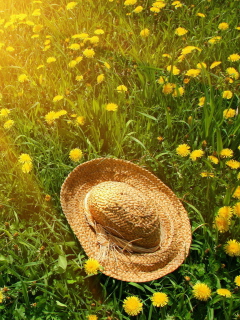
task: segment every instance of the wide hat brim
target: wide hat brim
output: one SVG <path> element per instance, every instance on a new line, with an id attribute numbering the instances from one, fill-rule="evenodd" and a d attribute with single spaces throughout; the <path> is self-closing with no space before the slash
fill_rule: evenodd
<path id="1" fill-rule="evenodd" d="M 125 160 L 114 159 L 110 158 L 99 158 L 79 165 L 70 173 L 62 185 L 60 198 L 63 211 L 72 229 L 89 258 L 93 258 L 98 260 L 103 268 L 103 273 L 111 277 L 121 280 L 130 282 L 144 282 L 154 280 L 172 272 L 180 266 L 188 255 L 191 242 L 191 227 L 188 215 L 182 204 L 176 196 L 163 182 L 150 172 L 137 165 Z M 102 247 L 98 240 L 98 237 L 94 228 L 90 225 L 86 215 L 84 204 L 84 200 L 86 196 L 93 187 L 104 181 L 114 181 L 123 182 L 131 186 L 144 193 L 146 197 L 152 199 L 159 215 L 161 230 L 161 245 L 157 251 L 149 253 L 135 253 L 110 246 L 109 250 L 102 252 Z"/>

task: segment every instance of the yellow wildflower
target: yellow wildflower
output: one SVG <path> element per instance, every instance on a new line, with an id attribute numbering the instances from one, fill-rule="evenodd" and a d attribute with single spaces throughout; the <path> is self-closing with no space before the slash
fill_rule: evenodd
<path id="1" fill-rule="evenodd" d="M 240 162 L 239 162 L 235 160 L 232 160 L 232 159 L 226 162 L 227 167 L 228 166 L 232 169 L 236 169 L 240 168 Z"/>
<path id="2" fill-rule="evenodd" d="M 210 69 L 212 69 L 216 67 L 222 63 L 221 61 L 215 61 L 210 65 Z"/>
<path id="3" fill-rule="evenodd" d="M 125 85 L 119 85 L 116 90 L 118 91 L 116 92 L 122 93 L 127 92 L 128 89 L 127 88 Z"/>
<path id="4" fill-rule="evenodd" d="M 97 76 L 97 83 L 99 84 L 104 81 L 105 77 L 104 74 L 101 74 Z"/>
<path id="5" fill-rule="evenodd" d="M 89 48 L 85 49 L 83 52 L 83 55 L 88 58 L 93 58 L 95 54 L 95 51 L 92 49 L 87 49 Z"/>
<path id="6" fill-rule="evenodd" d="M 6 129 L 10 129 L 14 124 L 15 123 L 14 120 L 10 120 L 12 119 L 8 120 L 3 124 L 3 128 Z"/>
<path id="7" fill-rule="evenodd" d="M 131 297 L 127 297 L 123 302 L 123 307 L 125 311 L 128 315 L 134 316 L 139 314 L 143 309 L 143 304 L 137 296 L 129 296 Z"/>
<path id="8" fill-rule="evenodd" d="M 227 91 L 223 91 L 222 96 L 224 99 L 231 99 L 233 95 L 233 93 L 229 90 L 225 90 Z"/>
<path id="9" fill-rule="evenodd" d="M 47 63 L 51 63 L 56 61 L 56 58 L 54 57 L 48 57 L 46 61 Z"/>
<path id="10" fill-rule="evenodd" d="M 228 74 L 228 75 L 237 80 L 239 77 L 239 73 L 235 68 L 231 67 L 230 67 L 226 69 L 226 71 Z"/>
<path id="11" fill-rule="evenodd" d="M 192 160 L 192 161 L 196 161 L 198 157 L 199 158 L 200 158 L 204 155 L 204 151 L 200 149 L 196 150 L 195 150 L 191 152 L 190 157 Z"/>
<path id="12" fill-rule="evenodd" d="M 168 94 L 172 93 L 174 88 L 174 84 L 172 83 L 167 83 L 163 85 L 162 92 L 167 95 Z"/>
<path id="13" fill-rule="evenodd" d="M 146 28 L 142 30 L 141 29 L 140 36 L 144 38 L 149 36 L 150 32 L 151 31 L 147 28 Z"/>
<path id="14" fill-rule="evenodd" d="M 168 67 L 166 68 L 168 72 L 172 73 L 173 75 L 177 75 L 181 72 L 180 71 L 177 67 L 173 65 L 168 65 L 170 66 L 166 66 Z"/>
<path id="15" fill-rule="evenodd" d="M 223 22 L 218 25 L 218 29 L 223 30 L 227 30 L 229 28 L 229 24 L 225 22 Z"/>
<path id="16" fill-rule="evenodd" d="M 237 215 L 235 216 L 240 217 L 240 202 L 237 202 L 233 207 L 233 211 L 234 215 Z"/>
<path id="17" fill-rule="evenodd" d="M 226 119 L 233 118 L 236 114 L 236 110 L 231 108 L 227 109 L 226 108 L 223 112 L 223 117 Z"/>
<path id="18" fill-rule="evenodd" d="M 180 144 L 176 149 L 176 153 L 182 157 L 185 157 L 189 155 L 190 153 L 190 146 L 189 146 L 186 144 Z"/>
<path id="19" fill-rule="evenodd" d="M 132 11 L 135 13 L 139 13 L 143 11 L 143 7 L 142 6 L 138 6 Z"/>
<path id="20" fill-rule="evenodd" d="M 58 95 L 53 98 L 53 102 L 56 102 L 61 100 L 65 97 L 61 95 Z"/>
<path id="21" fill-rule="evenodd" d="M 66 8 L 67 10 L 71 10 L 75 8 L 78 3 L 76 2 L 70 2 L 66 5 Z"/>
<path id="22" fill-rule="evenodd" d="M 117 111 L 118 107 L 118 105 L 114 103 L 108 103 L 105 107 L 106 110 L 109 111 Z"/>
<path id="23" fill-rule="evenodd" d="M 223 217 L 217 216 L 215 218 L 214 224 L 218 231 L 222 233 L 225 232 L 227 232 L 229 229 L 230 224 L 230 220 Z"/>
<path id="24" fill-rule="evenodd" d="M 181 36 L 185 35 L 188 31 L 187 29 L 181 27 L 177 27 L 179 28 L 175 29 L 175 34 L 179 36 Z"/>
<path id="25" fill-rule="evenodd" d="M 240 55 L 238 54 L 231 54 L 228 58 L 229 61 L 234 62 L 240 60 Z"/>
<path id="26" fill-rule="evenodd" d="M 224 148 L 226 149 L 222 149 L 220 152 L 220 157 L 225 158 L 229 158 L 233 157 L 233 150 L 232 150 L 228 148 Z"/>
<path id="27" fill-rule="evenodd" d="M 160 292 L 155 292 L 151 298 L 151 299 L 153 306 L 159 307 L 163 307 L 168 304 L 169 299 L 166 293 Z"/>
<path id="28" fill-rule="evenodd" d="M 216 291 L 218 295 L 220 295 L 228 298 L 231 297 L 232 294 L 231 293 L 228 289 L 220 288 L 221 289 L 217 289 L 217 291 Z"/>
<path id="29" fill-rule="evenodd" d="M 201 71 L 198 69 L 190 69 L 186 72 L 186 76 L 193 77 L 197 77 L 200 73 Z"/>
<path id="30" fill-rule="evenodd" d="M 204 283 L 197 282 L 193 287 L 193 296 L 197 299 L 202 301 L 206 301 L 210 298 L 211 294 L 211 289 Z"/>
<path id="31" fill-rule="evenodd" d="M 85 272 L 89 275 L 92 275 L 97 274 L 101 267 L 99 263 L 96 259 L 91 258 L 87 260 L 84 265 Z"/>
<path id="32" fill-rule="evenodd" d="M 239 199 L 240 199 L 240 186 L 238 186 L 234 192 L 233 197 Z"/>
<path id="33" fill-rule="evenodd" d="M 77 162 L 82 159 L 83 155 L 82 151 L 78 148 L 74 148 L 76 149 L 72 149 L 69 153 L 69 157 L 73 162 Z"/>
<path id="34" fill-rule="evenodd" d="M 224 246 L 224 250 L 228 255 L 233 257 L 234 256 L 240 256 L 240 243 L 236 240 L 235 239 L 231 240 L 227 241 L 227 242 Z"/>

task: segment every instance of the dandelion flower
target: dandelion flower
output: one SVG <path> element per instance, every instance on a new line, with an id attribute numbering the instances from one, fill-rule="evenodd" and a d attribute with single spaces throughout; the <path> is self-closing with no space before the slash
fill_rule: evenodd
<path id="1" fill-rule="evenodd" d="M 223 117 L 226 119 L 233 118 L 236 114 L 236 110 L 231 108 L 227 109 L 226 108 L 223 112 Z"/>
<path id="2" fill-rule="evenodd" d="M 239 162 L 235 160 L 232 160 L 232 159 L 226 162 L 227 167 L 228 166 L 232 169 L 236 169 L 240 168 L 240 162 Z"/>
<path id="3" fill-rule="evenodd" d="M 48 57 L 46 61 L 47 63 L 51 63 L 56 61 L 56 58 L 54 57 Z"/>
<path id="4" fill-rule="evenodd" d="M 75 8 L 78 3 L 76 2 L 70 2 L 66 5 L 66 8 L 67 10 L 71 10 Z"/>
<path id="5" fill-rule="evenodd" d="M 125 311 L 128 315 L 134 316 L 139 314 L 143 309 L 143 304 L 137 296 L 129 296 L 131 297 L 127 297 L 123 302 L 123 307 Z"/>
<path id="6" fill-rule="evenodd" d="M 89 275 L 97 274 L 100 269 L 100 265 L 98 261 L 95 259 L 91 258 L 87 260 L 84 265 L 85 272 Z"/>
<path id="7" fill-rule="evenodd" d="M 99 84 L 104 81 L 105 77 L 104 74 L 101 74 L 97 76 L 97 83 Z"/>
<path id="8" fill-rule="evenodd" d="M 232 150 L 228 148 L 224 148 L 226 149 L 222 149 L 220 152 L 220 157 L 223 158 L 229 158 L 233 157 L 233 150 Z"/>
<path id="9" fill-rule="evenodd" d="M 215 61 L 210 65 L 210 69 L 212 69 L 216 67 L 222 63 L 221 61 Z"/>
<path id="10" fill-rule="evenodd" d="M 199 158 L 200 158 L 204 155 L 204 151 L 200 149 L 199 150 L 195 150 L 191 152 L 190 157 L 192 160 L 192 161 L 196 161 L 198 157 Z"/>
<path id="11" fill-rule="evenodd" d="M 168 72 L 172 73 L 173 75 L 177 75 L 181 72 L 180 71 L 176 66 L 172 65 L 168 66 L 166 67 L 168 68 L 166 68 Z"/>
<path id="12" fill-rule="evenodd" d="M 207 17 L 206 16 L 206 15 L 202 13 L 198 13 L 195 15 L 203 18 Z"/>
<path id="13" fill-rule="evenodd" d="M 159 307 L 163 307 L 168 304 L 169 299 L 168 298 L 167 294 L 166 294 L 162 292 L 155 292 L 151 298 L 151 299 L 153 306 Z"/>
<path id="14" fill-rule="evenodd" d="M 215 218 L 214 224 L 216 228 L 220 233 L 227 232 L 229 229 L 230 224 L 230 220 L 223 217 L 217 216 Z"/>
<path id="15" fill-rule="evenodd" d="M 160 12 L 160 8 L 156 7 L 154 7 L 154 6 L 150 8 L 150 11 L 155 13 L 159 13 Z"/>
<path id="16" fill-rule="evenodd" d="M 21 83 L 27 82 L 28 80 L 28 76 L 26 74 L 22 74 L 18 76 L 18 81 Z"/>
<path id="17" fill-rule="evenodd" d="M 229 61 L 234 62 L 240 60 L 240 55 L 238 54 L 231 54 L 228 58 Z"/>
<path id="18" fill-rule="evenodd" d="M 225 218 L 226 219 L 230 219 L 232 216 L 233 211 L 231 207 L 229 206 L 225 206 L 221 207 L 218 211 L 218 216 L 221 217 Z"/>
<path id="19" fill-rule="evenodd" d="M 142 6 L 138 6 L 132 11 L 135 13 L 139 13 L 143 11 L 143 7 Z"/>
<path id="20" fill-rule="evenodd" d="M 32 169 L 33 167 L 32 162 L 27 162 L 22 165 L 22 169 L 23 173 L 29 173 Z"/>
<path id="21" fill-rule="evenodd" d="M 0 303 L 2 303 L 5 297 L 0 289 Z"/>
<path id="22" fill-rule="evenodd" d="M 200 74 L 201 70 L 197 69 L 190 69 L 186 72 L 186 76 L 192 77 L 196 77 Z"/>
<path id="23" fill-rule="evenodd" d="M 40 16 L 41 14 L 41 10 L 39 9 L 37 9 L 32 12 L 32 16 Z"/>
<path id="24" fill-rule="evenodd" d="M 58 95 L 53 98 L 53 102 L 56 102 L 61 100 L 65 97 L 61 95 Z"/>
<path id="25" fill-rule="evenodd" d="M 0 117 L 7 118 L 11 111 L 7 108 L 2 108 L 0 111 Z"/>
<path id="26" fill-rule="evenodd" d="M 179 1 L 173 1 L 171 5 L 175 7 L 175 8 L 182 7 L 182 3 Z"/>
<path id="27" fill-rule="evenodd" d="M 120 93 L 127 92 L 128 89 L 127 88 L 125 85 L 119 85 L 116 90 L 118 90 L 116 91 Z"/>
<path id="28" fill-rule="evenodd" d="M 188 46 L 184 47 L 181 51 L 181 54 L 184 55 L 185 55 L 192 52 L 192 51 L 196 49 L 196 50 L 201 51 L 201 49 L 197 47 L 193 46 Z"/>
<path id="29" fill-rule="evenodd" d="M 233 213 L 238 217 L 240 217 L 240 202 L 238 202 L 234 205 L 233 209 Z"/>
<path id="30" fill-rule="evenodd" d="M 200 173 L 201 177 L 214 177 L 214 173 L 210 172 L 202 172 Z"/>
<path id="31" fill-rule="evenodd" d="M 73 162 L 77 162 L 82 159 L 83 155 L 82 151 L 78 148 L 74 148 L 76 149 L 72 149 L 69 153 L 69 157 Z"/>
<path id="32" fill-rule="evenodd" d="M 8 120 L 3 124 L 3 128 L 6 129 L 10 129 L 14 124 L 15 123 L 14 120 L 10 120 L 12 119 Z"/>
<path id="33" fill-rule="evenodd" d="M 94 34 L 99 35 L 104 34 L 104 30 L 100 29 L 96 29 L 94 32 Z"/>
<path id="34" fill-rule="evenodd" d="M 234 256 L 240 256 L 240 243 L 234 239 L 235 240 L 231 240 L 227 241 L 227 242 L 224 246 L 224 250 L 227 255 L 228 253 L 228 255 L 233 257 Z"/>
<path id="35" fill-rule="evenodd" d="M 185 35 L 188 31 L 187 29 L 180 27 L 179 27 L 175 30 L 175 34 L 179 36 L 181 36 Z"/>
<path id="36" fill-rule="evenodd" d="M 238 186 L 235 191 L 233 195 L 234 198 L 240 199 L 240 186 Z"/>
<path id="37" fill-rule="evenodd" d="M 205 97 L 201 97 L 200 99 L 199 97 L 199 101 L 198 106 L 204 106 L 206 98 Z"/>
<path id="38" fill-rule="evenodd" d="M 114 103 L 108 103 L 105 108 L 107 111 L 117 111 L 118 107 L 118 105 Z"/>
<path id="39" fill-rule="evenodd" d="M 32 159 L 29 154 L 23 153 L 19 156 L 18 161 L 18 162 L 22 164 L 27 163 L 31 163 L 32 161 Z"/>
<path id="40" fill-rule="evenodd" d="M 98 36 L 94 36 L 90 38 L 89 39 L 90 43 L 93 44 L 97 44 L 99 41 L 99 37 Z"/>
<path id="41" fill-rule="evenodd" d="M 166 6 L 166 2 L 165 4 L 163 0 L 159 0 L 161 1 L 157 1 L 152 4 L 152 6 L 160 9 L 165 7 Z"/>
<path id="42" fill-rule="evenodd" d="M 211 44 L 214 44 L 220 42 L 220 40 L 223 38 L 220 36 L 217 36 L 213 37 L 207 41 Z"/>
<path id="43" fill-rule="evenodd" d="M 77 61 L 75 60 L 71 60 L 68 64 L 69 69 L 70 68 L 74 68 L 77 64 Z"/>
<path id="44" fill-rule="evenodd" d="M 85 49 L 83 52 L 83 55 L 88 58 L 93 58 L 95 54 L 95 51 L 92 49 L 87 49 L 89 48 Z"/>
<path id="45" fill-rule="evenodd" d="M 74 43 L 72 44 L 67 48 L 74 50 L 79 50 L 80 49 L 80 45 L 78 43 Z"/>
<path id="46" fill-rule="evenodd" d="M 225 22 L 223 22 L 218 25 L 218 29 L 223 30 L 227 30 L 229 28 L 229 24 Z"/>
<path id="47" fill-rule="evenodd" d="M 186 144 L 180 144 L 176 149 L 176 153 L 182 157 L 185 157 L 189 155 L 190 153 L 190 146 L 189 146 Z"/>
<path id="48" fill-rule="evenodd" d="M 226 71 L 228 74 L 230 76 L 236 80 L 239 78 L 239 73 L 235 68 L 231 67 L 230 67 L 226 69 Z"/>
<path id="49" fill-rule="evenodd" d="M 77 80 L 75 81 L 82 81 L 83 79 L 83 75 L 79 75 L 78 76 L 77 75 L 75 79 Z"/>
<path id="50" fill-rule="evenodd" d="M 124 3 L 125 6 L 132 5 L 136 4 L 137 0 L 126 0 Z"/>
<path id="51" fill-rule="evenodd" d="M 229 298 L 227 297 L 231 297 L 232 294 L 231 293 L 228 289 L 220 288 L 221 289 L 217 289 L 217 291 L 216 291 L 218 295 L 219 295 Z"/>
<path id="52" fill-rule="evenodd" d="M 183 95 L 185 91 L 183 87 L 176 87 L 178 88 L 174 89 L 172 96 L 174 97 L 178 97 Z"/>
<path id="53" fill-rule="evenodd" d="M 87 320 L 96 320 L 99 318 L 95 315 L 88 315 L 87 318 Z"/>
<path id="54" fill-rule="evenodd" d="M 210 298 L 211 294 L 211 289 L 204 283 L 197 282 L 193 287 L 193 296 L 197 299 L 202 301 L 206 301 Z"/>
<path id="55" fill-rule="evenodd" d="M 172 93 L 174 88 L 174 85 L 171 83 L 167 83 L 163 85 L 162 92 L 167 95 L 168 94 Z"/>
<path id="56" fill-rule="evenodd" d="M 140 36 L 144 38 L 149 36 L 150 32 L 151 31 L 147 28 L 146 28 L 142 30 L 141 29 Z"/>
<path id="57" fill-rule="evenodd" d="M 89 37 L 90 36 L 86 33 L 82 33 L 80 34 L 74 34 L 72 37 L 72 39 L 79 39 L 83 40 Z"/>
<path id="58" fill-rule="evenodd" d="M 234 281 L 237 286 L 240 286 L 240 275 L 239 275 L 235 277 Z"/>
<path id="59" fill-rule="evenodd" d="M 84 125 L 85 123 L 85 117 L 83 116 L 78 116 L 76 119 L 76 124 L 79 125 Z"/>
<path id="60" fill-rule="evenodd" d="M 207 66 L 205 62 L 201 62 L 197 64 L 197 68 L 200 69 L 206 69 L 207 67 Z"/>
<path id="61" fill-rule="evenodd" d="M 112 68 L 111 67 L 109 63 L 108 62 L 104 62 L 104 66 L 108 69 Z"/>
<path id="62" fill-rule="evenodd" d="M 47 124 L 51 125 L 54 121 L 56 118 L 56 113 L 54 111 L 50 111 L 49 113 L 45 115 L 45 120 L 47 123 Z"/>

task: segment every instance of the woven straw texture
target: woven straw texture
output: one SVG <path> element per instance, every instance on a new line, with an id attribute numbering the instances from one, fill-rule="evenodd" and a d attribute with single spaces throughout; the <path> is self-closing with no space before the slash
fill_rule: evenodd
<path id="1" fill-rule="evenodd" d="M 62 186 L 60 197 L 62 208 L 70 225 L 80 242 L 88 257 L 97 259 L 104 268 L 103 273 L 107 275 L 123 281 L 142 282 L 154 280 L 172 272 L 180 266 L 188 254 L 191 241 L 191 229 L 189 219 L 186 211 L 174 193 L 154 175 L 148 171 L 128 161 L 109 158 L 100 158 L 83 163 L 75 168 L 68 176 Z"/>

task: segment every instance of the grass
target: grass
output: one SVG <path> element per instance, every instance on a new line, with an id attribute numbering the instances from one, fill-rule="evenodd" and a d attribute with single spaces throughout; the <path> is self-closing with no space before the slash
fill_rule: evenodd
<path id="1" fill-rule="evenodd" d="M 238 45 L 240 34 L 238 1 L 208 1 L 184 0 L 179 8 L 169 0 L 158 14 L 151 11 L 152 1 L 143 1 L 127 6 L 121 1 L 77 0 L 74 8 L 67 10 L 67 0 L 22 1 L 10 0 L 0 2 L 0 101 L 0 211 L 0 285 L 3 298 L 0 304 L 0 314 L 2 320 L 85 319 L 90 315 L 95 315 L 100 319 L 132 319 L 123 309 L 123 301 L 128 296 L 137 295 L 143 303 L 143 310 L 135 318 L 140 320 L 161 319 L 221 320 L 239 319 L 240 292 L 234 280 L 240 273 L 239 252 L 232 256 L 224 250 L 224 245 L 231 239 L 239 240 L 239 195 L 236 191 L 239 185 L 240 138 L 239 97 L 239 66 Z M 174 191 L 188 211 L 192 226 L 193 238 L 190 254 L 178 270 L 160 279 L 143 284 L 122 282 L 100 274 L 88 277 L 83 267 L 87 258 L 61 210 L 59 192 L 65 178 L 78 164 L 98 157 L 114 157 L 129 160 L 146 168 L 155 174 Z M 211 297 L 204 302 L 193 296 L 193 287 L 198 281 L 207 284 L 212 290 Z M 193 161 L 191 157 L 178 155 L 175 148 L 186 143 L 191 151 L 203 149 L 204 155 Z M 151 297 L 154 292 L 165 292 L 170 302 L 164 307 L 153 307 Z M 28 173 L 23 172 L 19 157 L 22 153 L 31 155 L 33 167 Z M 222 221 L 229 226 L 222 230 L 216 220 L 222 207 L 234 215 Z M 68 157 L 73 148 L 82 149 L 83 157 L 75 162 Z M 61 109 L 66 111 L 48 123 L 46 116 Z M 216 293 L 218 288 L 227 288 L 231 293 L 230 299 Z M 220 156 L 223 149 L 232 149 L 233 158 Z M 110 102 L 118 105 L 117 111 L 108 111 L 104 108 Z M 177 27 L 184 27 L 188 32 L 182 36 L 174 34 Z M 83 52 L 86 48 L 95 50 L 92 58 L 86 57 Z M 195 77 L 185 75 L 189 69 L 200 70 Z M 175 65 L 180 71 L 175 75 L 166 69 Z M 188 46 L 194 46 L 193 50 L 183 56 L 181 51 Z M 126 85 L 127 92 L 117 92 L 118 85 Z M 139 36 L 142 29 L 149 29 L 148 37 Z M 140 4 L 144 11 L 137 13 L 132 11 Z M 224 116 L 223 111 L 233 109 L 232 116 Z M 228 23 L 226 30 L 219 29 L 219 23 Z M 87 33 L 87 40 L 72 36 Z M 75 43 L 80 44 L 79 50 L 68 48 Z M 213 156 L 219 161 L 215 165 L 207 156 Z M 97 77 L 102 73 L 105 79 L 98 84 Z M 58 102 L 52 100 L 58 95 L 63 97 Z M 57 60 L 48 64 L 48 57 L 52 57 Z M 221 62 L 217 67 L 211 67 L 215 61 Z M 98 29 L 104 30 L 103 34 L 95 34 Z M 82 123 L 77 122 L 78 117 L 83 117 Z M 228 164 L 231 158 L 237 162 Z M 218 36 L 220 40 L 210 40 Z"/>

